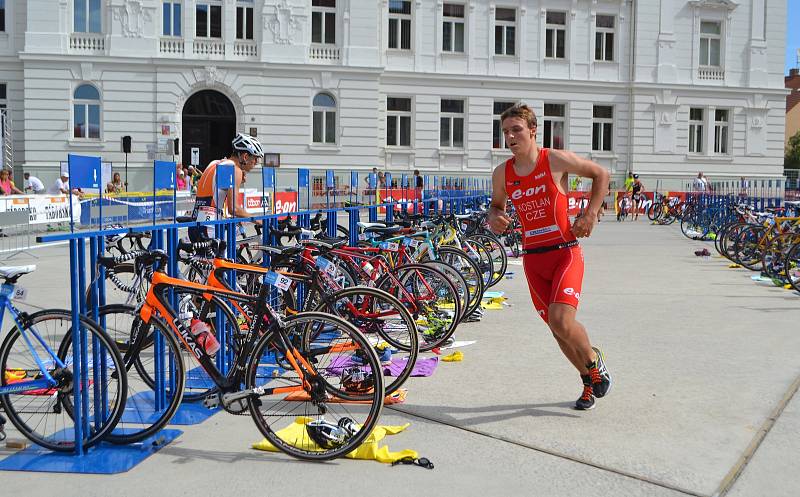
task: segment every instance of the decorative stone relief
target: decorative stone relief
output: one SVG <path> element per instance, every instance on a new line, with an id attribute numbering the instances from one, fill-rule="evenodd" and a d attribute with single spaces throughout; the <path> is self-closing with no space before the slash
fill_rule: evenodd
<path id="1" fill-rule="evenodd" d="M 203 71 L 203 78 L 209 86 L 221 80 L 221 76 L 217 67 L 215 66 L 206 66 Z"/>
<path id="2" fill-rule="evenodd" d="M 675 137 L 676 133 L 675 126 L 677 110 L 679 106 L 675 103 L 670 91 L 666 89 L 656 96 L 656 103 L 654 103 L 654 153 L 675 153 Z"/>
<path id="3" fill-rule="evenodd" d="M 768 113 L 768 109 L 764 107 L 754 107 L 746 108 L 746 113 L 748 126 L 746 130 L 745 149 L 746 155 L 753 155 L 762 156 L 766 154 L 767 137 L 766 120 Z M 760 104 L 761 97 L 757 94 L 753 100 L 755 104 Z"/>
<path id="4" fill-rule="evenodd" d="M 273 34 L 273 39 L 276 44 L 291 44 L 295 42 L 294 37 L 300 25 L 292 6 L 288 2 L 288 0 L 282 0 L 280 4 L 274 6 L 274 13 L 272 17 L 267 19 L 266 26 Z"/>
<path id="5" fill-rule="evenodd" d="M 142 0 L 126 0 L 123 5 L 116 6 L 113 11 L 113 15 L 114 19 L 120 21 L 122 29 L 122 33 L 124 37 L 133 38 L 142 38 L 144 30 L 144 23 L 152 21 L 152 13 L 153 7 L 144 7 Z"/>

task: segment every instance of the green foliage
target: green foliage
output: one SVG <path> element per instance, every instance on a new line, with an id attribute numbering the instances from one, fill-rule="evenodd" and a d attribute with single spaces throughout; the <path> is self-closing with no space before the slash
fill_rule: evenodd
<path id="1" fill-rule="evenodd" d="M 799 131 L 790 138 L 785 149 L 785 157 L 784 166 L 788 168 L 800 168 L 800 131 Z"/>

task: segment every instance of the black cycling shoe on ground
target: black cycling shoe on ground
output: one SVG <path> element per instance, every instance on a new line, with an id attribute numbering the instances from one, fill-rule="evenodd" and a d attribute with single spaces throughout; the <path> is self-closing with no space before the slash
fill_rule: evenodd
<path id="1" fill-rule="evenodd" d="M 581 376 L 583 383 L 583 391 L 580 397 L 576 401 L 575 405 L 575 409 L 580 410 L 589 410 L 595 408 L 595 396 L 594 396 L 590 378 L 587 374 L 586 376 Z"/>
<path id="2" fill-rule="evenodd" d="M 593 347 L 597 357 L 594 363 L 587 365 L 594 394 L 597 398 L 602 398 L 607 394 L 611 387 L 612 380 L 610 375 L 604 362 L 604 358 L 601 350 L 597 347 Z"/>

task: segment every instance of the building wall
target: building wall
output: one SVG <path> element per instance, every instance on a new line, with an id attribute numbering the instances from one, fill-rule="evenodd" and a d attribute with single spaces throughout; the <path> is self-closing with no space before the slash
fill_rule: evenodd
<path id="1" fill-rule="evenodd" d="M 788 140 L 800 131 L 800 105 L 795 105 L 791 110 L 786 113 L 786 120 L 785 145 L 788 145 Z"/>
<path id="2" fill-rule="evenodd" d="M 567 104 L 566 146 L 608 167 L 618 177 L 633 168 L 646 178 L 671 180 L 695 175 L 698 169 L 718 177 L 781 176 L 784 135 L 783 49 L 785 42 L 785 2 L 761 0 L 639 0 L 511 0 L 496 3 L 489 0 L 465 1 L 465 54 L 442 53 L 442 1 L 412 0 L 412 50 L 387 50 L 389 1 L 338 0 L 336 46 L 319 46 L 311 43 L 311 0 L 255 0 L 255 39 L 251 42 L 235 41 L 235 0 L 223 0 L 223 39 L 210 41 L 194 38 L 194 0 L 182 1 L 182 38 L 161 37 L 161 0 L 104 0 L 102 35 L 72 33 L 72 0 L 7 1 L 10 19 L 5 36 L 0 33 L 0 82 L 7 82 L 14 126 L 15 162 L 45 178 L 52 178 L 68 152 L 102 155 L 103 159 L 121 165 L 120 136 L 128 134 L 134 137 L 134 151 L 127 158 L 134 175 L 133 186 L 148 184 L 149 145 L 158 145 L 163 125 L 169 124 L 170 138 L 180 137 L 182 104 L 196 91 L 213 88 L 228 96 L 236 107 L 238 130 L 255 127 L 267 150 L 282 153 L 282 164 L 291 167 L 387 168 L 400 172 L 414 169 L 471 176 L 485 175 L 509 153 L 492 149 L 492 105 L 495 100 L 522 100 L 532 105 L 540 115 L 545 101 Z M 688 154 L 688 115 L 691 106 L 729 109 L 732 114 L 730 155 Z M 72 140 L 72 90 L 85 81 L 98 87 L 102 97 L 101 140 Z M 311 144 L 311 100 L 321 90 L 337 98 L 338 142 L 334 147 Z M 439 103 L 442 98 L 462 98 L 466 101 L 465 148 L 456 150 L 439 147 Z M 413 97 L 412 146 L 386 147 L 386 96 Z M 699 21 L 716 19 L 723 27 L 722 67 L 709 71 L 699 66 Z M 516 55 L 494 56 L 494 17 L 498 7 L 516 8 Z M 592 152 L 592 105 L 614 105 L 614 146 L 612 152 Z M 566 11 L 566 59 L 556 60 L 545 58 L 545 17 L 548 10 Z M 594 62 L 595 15 L 615 15 L 614 62 Z M 635 57 L 633 82 L 630 77 L 630 57 Z"/>

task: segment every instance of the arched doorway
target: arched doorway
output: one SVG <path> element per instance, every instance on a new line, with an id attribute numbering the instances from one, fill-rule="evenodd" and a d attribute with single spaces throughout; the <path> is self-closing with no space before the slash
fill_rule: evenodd
<path id="1" fill-rule="evenodd" d="M 236 114 L 234 106 L 230 100 L 220 92 L 212 90 L 203 90 L 192 95 L 184 105 L 182 113 L 182 134 L 183 138 L 182 153 L 183 164 L 188 166 L 191 162 L 191 148 L 195 147 L 199 148 L 199 166 L 203 170 L 209 162 L 226 156 L 230 153 L 231 143 L 236 133 Z"/>

